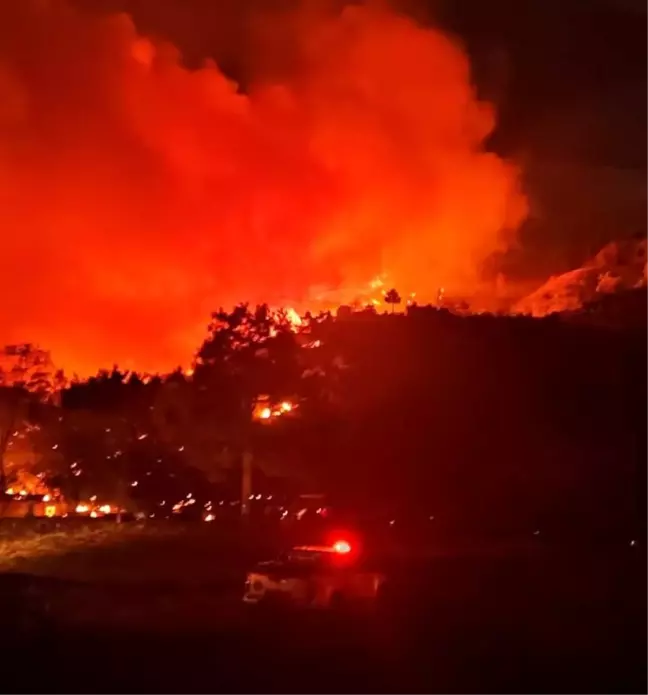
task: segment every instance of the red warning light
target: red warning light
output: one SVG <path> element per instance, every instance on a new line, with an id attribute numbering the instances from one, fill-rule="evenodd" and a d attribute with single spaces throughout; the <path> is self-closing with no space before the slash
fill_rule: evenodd
<path id="1" fill-rule="evenodd" d="M 347 554 L 351 552 L 351 545 L 347 541 L 343 540 L 339 540 L 332 544 L 333 551 L 340 554 Z"/>

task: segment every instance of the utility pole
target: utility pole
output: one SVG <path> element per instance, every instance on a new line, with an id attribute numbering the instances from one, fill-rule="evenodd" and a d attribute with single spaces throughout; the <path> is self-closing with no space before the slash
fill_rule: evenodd
<path id="1" fill-rule="evenodd" d="M 248 397 L 242 397 L 241 404 L 241 408 L 242 418 L 239 431 L 239 450 L 241 453 L 240 468 L 241 472 L 240 502 L 241 518 L 245 519 L 249 518 L 251 505 L 250 500 L 252 492 L 252 463 L 253 459 L 252 448 L 252 432 L 254 427 L 256 398 Z"/>
<path id="2" fill-rule="evenodd" d="M 241 467 L 241 501 L 240 499 L 241 515 L 244 518 L 248 518 L 250 513 L 250 497 L 252 493 L 252 463 L 253 457 L 251 451 L 247 448 L 242 452 Z"/>

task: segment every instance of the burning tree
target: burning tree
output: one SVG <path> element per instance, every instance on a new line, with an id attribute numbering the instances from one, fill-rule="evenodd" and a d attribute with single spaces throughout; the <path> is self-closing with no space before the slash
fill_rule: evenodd
<path id="1" fill-rule="evenodd" d="M 34 433 L 40 430 L 39 422 L 42 418 L 46 410 L 56 406 L 58 402 L 60 390 L 64 383 L 63 372 L 56 371 L 47 352 L 30 344 L 8 346 L 2 351 L 0 363 L 0 491 L 4 493 L 7 483 L 7 463 L 6 458 L 9 450 L 13 448 L 14 457 L 26 460 L 24 454 L 30 454 L 30 466 L 35 455 L 34 447 L 31 446 Z"/>

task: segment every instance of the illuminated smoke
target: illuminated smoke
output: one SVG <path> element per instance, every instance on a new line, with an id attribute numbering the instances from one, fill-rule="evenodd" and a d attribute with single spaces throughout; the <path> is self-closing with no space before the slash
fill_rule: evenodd
<path id="1" fill-rule="evenodd" d="M 84 374 L 115 363 L 148 370 L 167 369 L 188 360 L 201 339 L 211 309 L 245 300 L 307 306 L 315 287 L 357 288 L 383 272 L 401 292 L 416 291 L 418 299 L 434 298 L 441 285 L 450 293 L 469 293 L 479 286 L 481 265 L 493 251 L 505 249 L 526 210 L 515 170 L 481 145 L 495 124 L 492 109 L 475 99 L 466 54 L 446 36 L 382 9 L 352 7 L 337 15 L 284 25 L 293 34 L 294 62 L 279 82 L 253 79 L 243 95 L 212 63 L 197 72 L 183 68 L 175 48 L 140 37 L 127 15 L 97 18 L 77 13 L 57 1 L 4 3 L 0 30 L 0 226 L 2 230 L 0 342 L 32 341 L 50 349 L 57 364 Z"/>

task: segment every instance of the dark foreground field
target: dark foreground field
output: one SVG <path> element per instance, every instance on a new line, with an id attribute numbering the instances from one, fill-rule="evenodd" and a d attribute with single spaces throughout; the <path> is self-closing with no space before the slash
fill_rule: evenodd
<path id="1" fill-rule="evenodd" d="M 95 542 L 94 546 L 26 556 L 9 568 L 40 575 L 39 585 L 50 606 L 50 623 L 42 632 L 19 638 L 7 619 L 3 631 L 3 691 L 10 692 L 646 692 L 646 609 L 645 556 L 643 548 L 627 545 L 601 549 L 539 545 L 468 553 L 445 548 L 432 553 L 390 615 L 367 618 L 303 614 L 262 617 L 246 614 L 240 602 L 240 582 L 247 562 L 268 550 L 249 538 L 236 540 L 198 528 L 158 536 L 132 533 L 115 544 Z"/>

